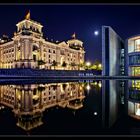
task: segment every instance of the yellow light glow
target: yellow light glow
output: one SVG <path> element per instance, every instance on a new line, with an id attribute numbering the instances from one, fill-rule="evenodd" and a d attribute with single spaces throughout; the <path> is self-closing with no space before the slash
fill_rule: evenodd
<path id="1" fill-rule="evenodd" d="M 89 84 L 86 86 L 87 91 L 88 90 L 92 89 L 91 88 Z"/>
<path id="2" fill-rule="evenodd" d="M 102 64 L 99 64 L 98 67 L 101 68 L 102 66 Z"/>
<path id="3" fill-rule="evenodd" d="M 92 64 L 90 62 L 86 62 L 86 66 L 90 66 Z"/>
<path id="4" fill-rule="evenodd" d="M 97 85 L 97 82 L 95 82 L 94 85 Z"/>
<path id="5" fill-rule="evenodd" d="M 101 89 L 102 86 L 101 81 L 100 83 L 99 81 L 98 85 Z"/>

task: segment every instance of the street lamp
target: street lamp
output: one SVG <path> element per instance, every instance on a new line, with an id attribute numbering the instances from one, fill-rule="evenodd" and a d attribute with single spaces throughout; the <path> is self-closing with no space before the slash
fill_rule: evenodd
<path id="1" fill-rule="evenodd" d="M 89 66 L 92 64 L 90 62 L 86 62 L 86 65 L 89 70 Z"/>
<path id="2" fill-rule="evenodd" d="M 102 65 L 103 64 L 100 64 L 99 63 L 98 67 L 101 71 Z"/>

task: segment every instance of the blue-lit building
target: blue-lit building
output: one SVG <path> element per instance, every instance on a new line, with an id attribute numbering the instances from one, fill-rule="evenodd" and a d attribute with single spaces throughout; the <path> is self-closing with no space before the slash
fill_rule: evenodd
<path id="1" fill-rule="evenodd" d="M 124 42 L 118 34 L 109 26 L 102 26 L 102 63 L 103 67 L 102 74 L 104 76 L 112 76 L 125 75 L 125 69 L 124 67 L 125 63 L 124 59 L 125 61 L 125 55 Z"/>

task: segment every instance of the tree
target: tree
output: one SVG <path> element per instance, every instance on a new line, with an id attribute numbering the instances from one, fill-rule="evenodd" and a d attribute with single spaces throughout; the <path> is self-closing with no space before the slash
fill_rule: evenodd
<path id="1" fill-rule="evenodd" d="M 96 59 L 93 64 L 92 67 L 92 69 L 101 70 L 102 70 L 102 65 L 100 61 Z"/>
<path id="2" fill-rule="evenodd" d="M 80 67 L 81 68 L 85 69 L 85 63 L 84 62 L 79 64 L 78 63 L 78 68 L 80 71 Z"/>
<path id="3" fill-rule="evenodd" d="M 93 64 L 91 67 L 91 69 L 96 70 L 97 70 L 97 65 Z"/>
<path id="4" fill-rule="evenodd" d="M 54 60 L 53 59 L 52 66 L 54 66 L 54 70 L 55 68 L 58 64 L 55 60 Z"/>
<path id="5" fill-rule="evenodd" d="M 38 60 L 38 65 L 44 65 L 45 63 L 46 62 L 42 60 Z"/>
<path id="6" fill-rule="evenodd" d="M 68 64 L 64 61 L 63 60 L 62 67 L 66 67 L 67 65 Z"/>
<path id="7" fill-rule="evenodd" d="M 78 66 L 73 62 L 70 64 L 72 68 L 76 66 Z"/>
<path id="8" fill-rule="evenodd" d="M 100 64 L 100 61 L 96 59 L 93 64 L 93 65 L 97 65 L 96 66 Z"/>

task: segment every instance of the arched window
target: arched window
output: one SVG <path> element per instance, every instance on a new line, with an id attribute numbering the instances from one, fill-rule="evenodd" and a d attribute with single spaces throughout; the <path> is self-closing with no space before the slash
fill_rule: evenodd
<path id="1" fill-rule="evenodd" d="M 37 49 L 39 48 L 35 45 L 33 45 L 33 51 L 39 50 Z"/>

